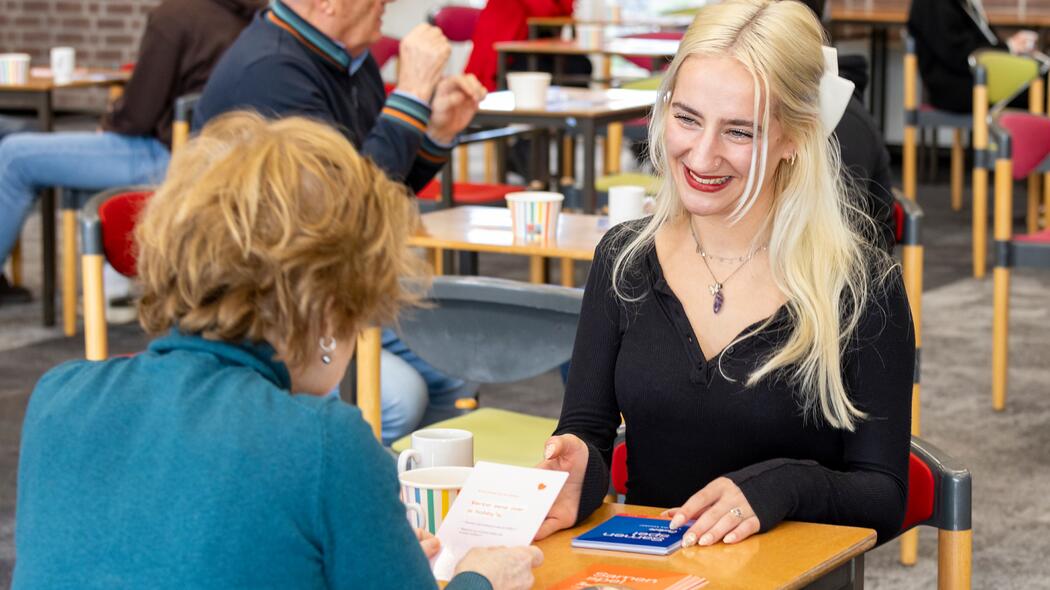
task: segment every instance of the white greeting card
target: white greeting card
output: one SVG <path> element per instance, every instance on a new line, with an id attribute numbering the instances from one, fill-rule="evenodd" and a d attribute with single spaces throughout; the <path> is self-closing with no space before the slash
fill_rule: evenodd
<path id="1" fill-rule="evenodd" d="M 567 472 L 520 467 L 478 461 L 437 533 L 442 549 L 433 562 L 433 569 L 436 579 L 444 581 L 450 580 L 457 564 L 470 549 L 476 547 L 529 545 L 569 476 Z"/>

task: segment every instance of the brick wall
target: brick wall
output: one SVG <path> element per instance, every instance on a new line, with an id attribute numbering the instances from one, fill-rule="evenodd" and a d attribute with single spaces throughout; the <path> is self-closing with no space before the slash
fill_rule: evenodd
<path id="1" fill-rule="evenodd" d="M 0 51 L 30 53 L 33 66 L 48 66 L 50 48 L 56 46 L 70 46 L 76 49 L 78 66 L 103 67 L 118 67 L 124 63 L 134 61 L 147 14 L 161 0 L 0 0 Z M 56 93 L 56 105 L 60 108 L 104 108 L 105 93 L 100 91 L 69 90 Z"/>

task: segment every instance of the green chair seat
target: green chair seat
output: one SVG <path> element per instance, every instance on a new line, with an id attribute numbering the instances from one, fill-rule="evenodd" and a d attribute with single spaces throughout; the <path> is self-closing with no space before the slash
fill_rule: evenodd
<path id="1" fill-rule="evenodd" d="M 1014 55 L 1004 51 L 996 50 L 982 50 L 974 53 L 973 57 L 975 61 L 986 69 L 988 78 L 987 85 L 987 92 L 989 104 L 996 104 L 1013 96 L 1028 86 L 1032 81 L 1040 76 L 1040 63 L 1029 56 Z"/>
<path id="2" fill-rule="evenodd" d="M 616 186 L 640 186 L 644 187 L 648 195 L 655 195 L 659 191 L 660 181 L 658 177 L 641 173 L 620 173 L 599 177 L 595 182 L 595 189 L 599 192 L 608 192 L 609 188 Z"/>
<path id="3" fill-rule="evenodd" d="M 650 77 L 626 82 L 621 85 L 622 89 L 644 90 L 653 91 L 658 90 L 663 78 L 662 74 Z"/>
<path id="4" fill-rule="evenodd" d="M 545 443 L 557 426 L 557 420 L 491 408 L 482 408 L 464 415 L 432 424 L 426 428 L 455 428 L 469 431 L 474 434 L 474 449 L 475 461 L 486 461 L 528 467 L 533 467 L 542 460 Z M 394 442 L 392 449 L 398 453 L 411 447 L 411 434 Z"/>

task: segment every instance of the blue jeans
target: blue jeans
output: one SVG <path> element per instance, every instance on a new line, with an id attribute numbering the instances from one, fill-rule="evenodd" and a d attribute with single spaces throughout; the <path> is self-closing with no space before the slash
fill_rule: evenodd
<path id="1" fill-rule="evenodd" d="M 8 136 L 0 142 L 0 261 L 6 260 L 34 201 L 37 191 L 48 186 L 95 191 L 133 184 L 156 184 L 163 180 L 170 156 L 168 149 L 158 140 L 148 137 L 126 136 L 114 133 L 67 132 L 63 133 L 19 133 Z"/>
<path id="2" fill-rule="evenodd" d="M 458 398 L 473 396 L 476 386 L 463 380 L 445 375 L 421 359 L 404 344 L 393 330 L 383 328 L 382 335 L 383 354 L 381 360 L 382 435 L 385 444 L 389 444 L 414 430 L 421 425 L 448 418 L 458 414 L 454 403 Z M 421 394 L 421 386 L 425 387 L 425 393 Z"/>

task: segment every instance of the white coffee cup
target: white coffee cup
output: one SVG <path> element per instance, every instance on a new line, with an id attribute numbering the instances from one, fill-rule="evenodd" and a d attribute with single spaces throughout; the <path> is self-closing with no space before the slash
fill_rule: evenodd
<path id="1" fill-rule="evenodd" d="M 546 72 L 513 72 L 506 75 L 508 86 L 514 97 L 515 103 L 515 109 L 542 110 L 547 106 L 547 94 L 552 78 L 551 74 Z"/>
<path id="2" fill-rule="evenodd" d="M 625 185 L 609 187 L 608 195 L 609 225 L 613 226 L 620 223 L 645 216 L 644 206 L 646 195 L 644 186 Z"/>
<path id="3" fill-rule="evenodd" d="M 28 83 L 31 55 L 23 53 L 4 53 L 0 55 L 0 84 L 20 85 Z"/>
<path id="4" fill-rule="evenodd" d="M 449 510 L 472 471 L 473 467 L 431 467 L 406 471 L 399 474 L 399 481 L 401 489 L 401 499 L 405 504 L 406 510 L 415 513 L 418 519 L 409 521 L 417 528 L 423 528 L 435 535 Z"/>
<path id="5" fill-rule="evenodd" d="M 54 83 L 59 84 L 67 84 L 73 81 L 75 66 L 75 49 L 71 47 L 56 47 L 51 49 L 50 54 L 50 65 Z"/>
<path id="6" fill-rule="evenodd" d="M 473 448 L 473 434 L 469 431 L 457 429 L 443 429 L 437 428 L 416 431 L 411 436 L 412 443 L 411 448 L 407 449 L 400 454 L 398 460 L 398 472 L 401 473 L 414 468 L 425 468 L 450 466 L 473 467 L 474 463 Z"/>
<path id="7" fill-rule="evenodd" d="M 511 221 L 513 238 L 517 242 L 544 242 L 557 238 L 559 216 L 565 196 L 559 193 L 543 191 L 525 191 L 509 193 L 504 196 L 511 213 Z"/>

